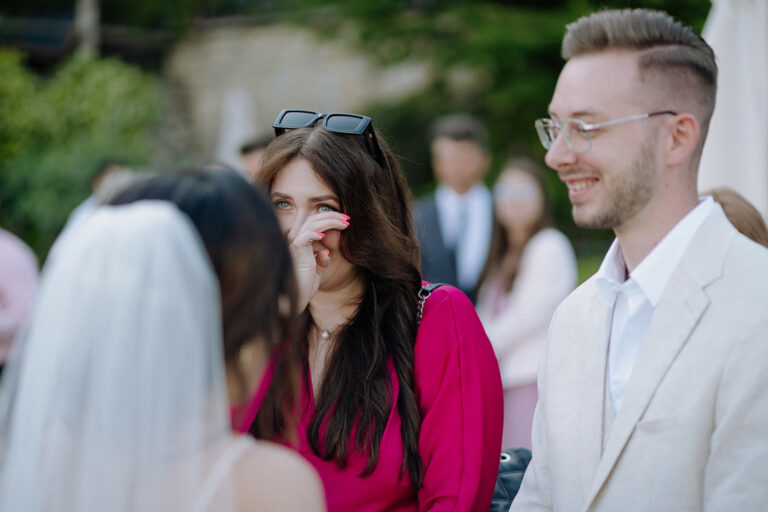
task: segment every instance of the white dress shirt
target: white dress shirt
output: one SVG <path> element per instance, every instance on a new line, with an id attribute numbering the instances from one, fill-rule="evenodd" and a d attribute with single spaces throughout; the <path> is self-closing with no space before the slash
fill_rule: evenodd
<path id="1" fill-rule="evenodd" d="M 626 265 L 617 239 L 613 242 L 596 275 L 596 284 L 613 311 L 609 342 L 607 370 L 609 394 L 614 413 L 618 411 L 638 355 L 643 338 L 655 309 L 673 273 L 695 233 L 712 210 L 719 207 L 710 196 L 700 200 L 699 204 L 682 219 L 674 227 L 645 257 L 626 279 Z"/>
<path id="2" fill-rule="evenodd" d="M 492 196 L 485 185 L 478 183 L 464 194 L 459 194 L 449 187 L 440 184 L 436 189 L 435 198 L 442 238 L 447 248 L 455 248 L 457 278 L 459 286 L 464 289 L 474 289 L 486 260 L 491 237 L 492 223 Z"/>

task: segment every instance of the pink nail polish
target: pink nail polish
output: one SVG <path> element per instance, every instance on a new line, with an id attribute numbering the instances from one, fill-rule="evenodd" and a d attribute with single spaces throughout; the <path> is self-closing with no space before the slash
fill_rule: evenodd
<path id="1" fill-rule="evenodd" d="M 350 217 L 347 215 L 343 213 L 341 213 L 339 214 L 347 220 L 350 220 Z"/>
<path id="2" fill-rule="evenodd" d="M 316 232 L 316 234 L 322 238 L 324 238 L 326 236 L 325 233 L 320 232 Z"/>

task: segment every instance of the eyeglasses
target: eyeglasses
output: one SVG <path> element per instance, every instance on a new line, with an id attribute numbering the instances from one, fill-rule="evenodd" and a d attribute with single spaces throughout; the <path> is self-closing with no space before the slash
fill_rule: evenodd
<path id="1" fill-rule="evenodd" d="M 384 165 L 383 153 L 376 137 L 371 118 L 363 115 L 344 113 L 321 113 L 316 111 L 295 109 L 285 109 L 280 112 L 273 124 L 276 136 L 280 136 L 288 130 L 313 126 L 319 119 L 323 119 L 322 127 L 326 130 L 337 133 L 362 135 L 369 153 L 380 165 Z"/>
<path id="2" fill-rule="evenodd" d="M 549 150 L 561 133 L 568 147 L 576 153 L 586 153 L 591 147 L 593 131 L 609 126 L 652 117 L 660 115 L 677 115 L 676 112 L 666 110 L 640 114 L 597 123 L 587 123 L 578 119 L 557 119 L 543 118 L 535 120 L 535 127 L 540 140 L 544 148 Z"/>

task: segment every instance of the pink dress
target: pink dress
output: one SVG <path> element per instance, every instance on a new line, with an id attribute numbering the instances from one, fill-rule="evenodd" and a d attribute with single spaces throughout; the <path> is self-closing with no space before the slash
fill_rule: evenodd
<path id="1" fill-rule="evenodd" d="M 415 492 L 406 476 L 398 477 L 404 453 L 400 434 L 401 420 L 395 405 L 399 390 L 394 368 L 390 365 L 394 395 L 392 411 L 382 439 L 378 464 L 372 474 L 365 478 L 358 476 L 366 464 L 364 457 L 352 451 L 348 459 L 348 467 L 340 470 L 333 461 L 324 461 L 313 453 L 307 440 L 307 429 L 314 410 L 314 400 L 310 386 L 309 396 L 303 396 L 305 408 L 298 426 L 299 451 L 315 468 L 323 481 L 328 511 L 405 511 L 432 510 L 484 512 L 488 510 L 498 470 L 503 418 L 502 388 L 498 366 L 491 346 L 471 303 L 463 293 L 449 285 L 435 289 L 425 305 L 423 319 L 416 339 L 414 372 L 417 398 L 422 420 L 419 447 L 425 470 L 422 488 Z M 272 375 L 267 375 L 239 424 L 238 431 L 247 431 L 260 406 Z"/>

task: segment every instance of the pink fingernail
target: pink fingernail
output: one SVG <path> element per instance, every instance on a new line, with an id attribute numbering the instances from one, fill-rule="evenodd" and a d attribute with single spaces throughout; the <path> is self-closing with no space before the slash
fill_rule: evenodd
<path id="1" fill-rule="evenodd" d="M 330 251 L 328 250 L 326 250 L 325 253 L 327 257 L 330 257 Z"/>
<path id="2" fill-rule="evenodd" d="M 346 221 L 342 221 L 342 222 L 345 226 L 349 226 L 350 224 L 350 223 Z"/>
<path id="3" fill-rule="evenodd" d="M 341 213 L 339 214 L 347 220 L 351 220 L 349 219 L 352 218 L 347 215 L 343 213 Z"/>
<path id="4" fill-rule="evenodd" d="M 316 234 L 322 238 L 324 238 L 326 236 L 325 233 L 320 232 L 316 232 Z"/>

